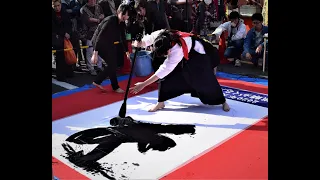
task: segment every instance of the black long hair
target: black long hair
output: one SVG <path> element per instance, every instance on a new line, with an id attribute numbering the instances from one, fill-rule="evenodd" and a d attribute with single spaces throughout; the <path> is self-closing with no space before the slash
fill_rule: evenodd
<path id="1" fill-rule="evenodd" d="M 159 36 L 155 39 L 154 46 L 154 51 L 156 56 L 161 57 L 167 55 L 168 50 L 172 48 L 174 44 L 179 44 L 177 45 L 182 46 L 182 44 L 180 40 L 180 36 L 181 37 L 178 32 L 180 31 L 176 30 L 167 30 L 167 29 L 165 30 L 159 34 Z"/>

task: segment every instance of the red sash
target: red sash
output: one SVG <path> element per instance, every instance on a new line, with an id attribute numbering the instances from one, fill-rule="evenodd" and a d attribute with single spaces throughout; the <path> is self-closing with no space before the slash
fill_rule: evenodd
<path id="1" fill-rule="evenodd" d="M 194 35 L 190 33 L 182 32 L 178 31 L 177 33 L 181 36 L 180 37 L 179 39 L 181 43 L 184 56 L 185 59 L 188 60 L 189 60 L 188 54 L 189 56 L 188 49 L 187 45 L 184 39 L 182 38 L 186 37 L 190 37 Z M 175 45 L 174 43 L 173 46 Z"/>

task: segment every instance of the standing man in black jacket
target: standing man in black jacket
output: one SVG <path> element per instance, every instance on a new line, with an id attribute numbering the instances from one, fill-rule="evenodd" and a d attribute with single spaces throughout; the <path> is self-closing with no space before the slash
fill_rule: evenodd
<path id="1" fill-rule="evenodd" d="M 112 15 L 117 15 L 117 10 L 120 5 L 122 0 L 98 0 L 98 3 L 102 9 L 105 17 Z"/>
<path id="2" fill-rule="evenodd" d="M 117 17 L 117 10 L 120 5 L 122 2 L 122 0 L 98 0 L 98 5 L 102 8 L 104 15 L 104 17 L 109 17 L 107 16 L 116 15 Z M 117 48 L 118 57 L 117 60 L 117 66 L 118 68 L 122 68 L 124 64 L 124 60 L 123 53 L 124 49 L 118 46 L 120 48 Z"/>
<path id="3" fill-rule="evenodd" d="M 101 85 L 104 79 L 105 79 L 109 76 L 113 90 L 118 93 L 124 93 L 124 91 L 119 87 L 116 74 L 117 66 L 117 48 L 124 48 L 127 55 L 129 57 L 128 47 L 125 41 L 125 21 L 129 18 L 128 14 L 129 8 L 129 4 L 121 4 L 117 10 L 117 15 L 108 16 L 100 23 L 94 34 L 92 39 L 94 51 L 91 60 L 93 63 L 97 63 L 99 55 L 107 64 L 103 71 L 99 73 L 97 77 L 92 84 L 100 89 L 105 92 L 105 89 Z M 117 44 L 114 42 L 121 42 Z"/>

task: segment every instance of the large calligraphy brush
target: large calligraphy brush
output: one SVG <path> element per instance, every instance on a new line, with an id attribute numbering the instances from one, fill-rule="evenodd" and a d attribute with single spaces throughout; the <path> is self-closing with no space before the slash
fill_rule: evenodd
<path id="1" fill-rule="evenodd" d="M 123 102 L 119 111 L 118 117 L 112 118 L 110 121 L 110 125 L 115 126 L 121 126 L 131 124 L 133 119 L 130 117 L 125 117 L 126 115 L 127 105 L 127 101 L 129 90 L 131 83 L 133 73 L 136 59 L 138 51 L 140 51 L 140 47 L 136 47 L 135 50 L 134 56 L 132 62 L 132 66 L 129 77 Z M 136 40 L 140 42 L 142 38 L 142 36 L 143 35 L 139 34 L 136 36 Z"/>

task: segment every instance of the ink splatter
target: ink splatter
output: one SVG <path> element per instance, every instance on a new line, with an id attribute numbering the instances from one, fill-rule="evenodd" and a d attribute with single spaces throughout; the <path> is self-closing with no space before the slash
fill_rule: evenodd
<path id="1" fill-rule="evenodd" d="M 113 169 L 114 164 L 103 163 L 103 164 L 98 163 L 99 160 L 112 152 L 123 143 L 131 143 L 136 142 L 138 145 L 138 150 L 140 153 L 144 153 L 150 150 L 165 151 L 176 146 L 175 141 L 168 137 L 160 134 L 172 134 L 177 135 L 188 134 L 193 135 L 195 132 L 195 125 L 168 125 L 144 123 L 135 121 L 135 122 L 129 126 L 97 128 L 89 129 L 75 133 L 67 138 L 66 141 L 82 145 L 83 144 L 99 144 L 93 150 L 85 154 L 83 150 L 76 151 L 67 143 L 62 144 L 63 148 L 67 152 L 65 158 L 78 167 L 80 167 L 89 173 L 95 175 L 99 173 L 105 177 L 112 180 L 116 179 Z M 127 179 L 125 175 L 121 174 L 117 179 Z M 139 166 L 139 163 L 132 163 L 133 166 Z M 126 161 L 122 164 L 128 164 Z M 123 168 L 124 172 L 125 168 Z"/>

